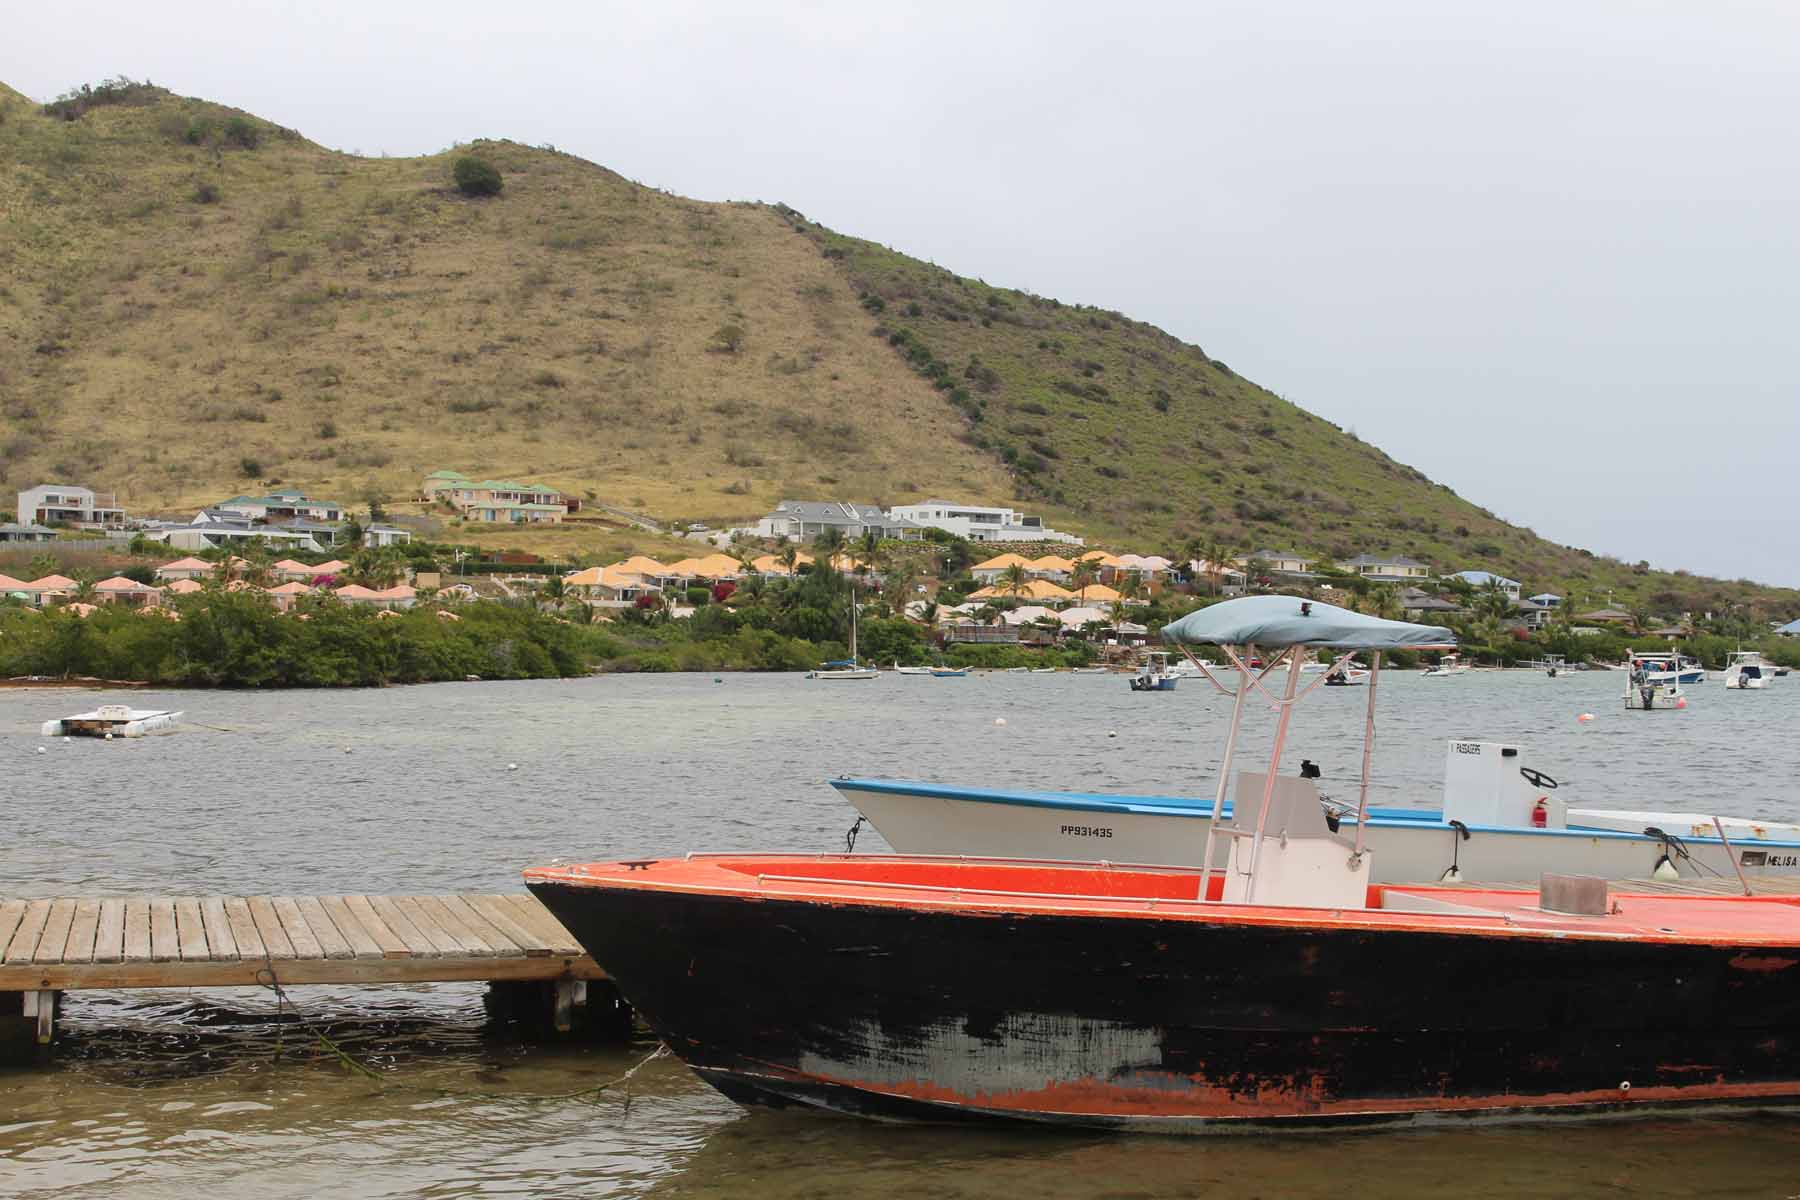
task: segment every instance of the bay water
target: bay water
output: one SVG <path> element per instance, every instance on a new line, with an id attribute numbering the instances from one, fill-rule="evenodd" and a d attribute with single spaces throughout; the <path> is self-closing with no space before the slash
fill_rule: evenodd
<path id="1" fill-rule="evenodd" d="M 855 815 L 824 782 L 835 775 L 881 775 L 984 786 L 1142 794 L 1209 794 L 1231 702 L 1195 678 L 1168 694 L 1132 694 L 1119 676 L 988 673 L 952 680 L 887 675 L 873 683 L 808 681 L 792 675 L 645 675 L 338 692 L 0 690 L 0 896 L 518 890 L 520 868 L 548 862 L 719 850 L 839 850 Z M 1800 1121 L 1786 1115 L 1445 1127 L 1406 1132 L 1168 1139 L 892 1126 L 737 1109 L 643 1039 L 626 1046 L 529 1044 L 488 1019 L 479 985 L 293 989 L 299 1011 L 379 1078 L 345 1069 L 257 989 L 70 993 L 52 1062 L 0 1073 L 0 1195 L 17 1196 L 745 1196 L 1232 1196 L 1443 1195 L 1800 1195 Z M 1389 671 L 1381 681 L 1373 804 L 1435 808 L 1449 739 L 1513 741 L 1572 805 L 1686 809 L 1800 820 L 1800 678 L 1754 694 L 1695 684 L 1682 712 L 1624 712 L 1620 673 L 1477 672 L 1447 680 Z M 1367 688 L 1320 689 L 1299 706 L 1284 765 L 1318 761 L 1329 793 L 1354 798 Z M 40 722 L 119 700 L 188 714 L 178 731 L 139 740 L 42 739 Z M 1242 764 L 1266 752 L 1274 719 L 1266 701 L 1248 707 Z M 881 848 L 866 828 L 857 850 Z"/>

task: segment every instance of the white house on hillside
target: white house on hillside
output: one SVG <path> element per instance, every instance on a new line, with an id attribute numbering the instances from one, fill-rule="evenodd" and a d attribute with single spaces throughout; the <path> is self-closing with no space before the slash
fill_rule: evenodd
<path id="1" fill-rule="evenodd" d="M 782 500 L 775 509 L 758 522 L 757 533 L 761 537 L 797 541 L 809 540 L 832 528 L 842 531 L 846 538 L 860 537 L 872 529 L 879 537 L 903 540 L 919 540 L 923 534 L 921 526 L 907 519 L 892 516 L 876 506 L 833 502 Z"/>
<path id="2" fill-rule="evenodd" d="M 1364 553 L 1338 563 L 1339 567 L 1345 571 L 1375 582 L 1389 582 L 1414 583 L 1431 578 L 1431 571 L 1429 565 L 1401 555 L 1377 555 Z"/>
<path id="3" fill-rule="evenodd" d="M 1076 545 L 1084 544 L 1082 538 L 1045 527 L 1039 517 L 1024 514 L 1010 508 L 969 505 L 938 499 L 931 499 L 915 504 L 895 506 L 887 510 L 889 516 L 925 526 L 938 528 L 972 541 L 1005 542 L 1050 541 Z"/>
<path id="4" fill-rule="evenodd" d="M 98 493 L 89 488 L 62 484 L 43 484 L 17 493 L 17 520 L 20 525 L 47 524 L 59 522 L 82 526 L 123 527 L 127 518 L 124 510 L 117 506 L 115 495 Z"/>
<path id="5" fill-rule="evenodd" d="M 1496 585 L 1512 600 L 1516 602 L 1521 598 L 1522 585 L 1517 581 L 1482 570 L 1466 570 L 1445 577 L 1446 580 L 1462 580 L 1477 589 L 1482 589 L 1492 584 Z"/>

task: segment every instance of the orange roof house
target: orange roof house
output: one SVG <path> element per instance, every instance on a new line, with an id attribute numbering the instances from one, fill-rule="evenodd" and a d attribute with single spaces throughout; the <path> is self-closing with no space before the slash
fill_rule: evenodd
<path id="1" fill-rule="evenodd" d="M 168 593 L 178 595 L 186 595 L 200 592 L 204 590 L 204 586 L 196 580 L 189 578 L 182 578 L 171 582 L 164 590 Z"/>
<path id="2" fill-rule="evenodd" d="M 779 556 L 772 554 L 766 554 L 751 560 L 751 569 L 759 574 L 772 575 L 788 575 L 788 569 Z M 800 565 L 809 565 L 815 562 L 814 556 L 801 552 L 796 554 L 795 562 L 796 568 Z"/>

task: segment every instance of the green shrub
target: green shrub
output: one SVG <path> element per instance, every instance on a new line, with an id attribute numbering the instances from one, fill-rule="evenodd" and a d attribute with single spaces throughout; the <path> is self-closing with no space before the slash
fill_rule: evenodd
<path id="1" fill-rule="evenodd" d="M 484 197 L 498 195 L 503 189 L 503 178 L 498 169 L 484 160 L 471 155 L 464 155 L 457 159 L 453 167 L 453 177 L 457 187 L 465 195 L 473 197 Z"/>

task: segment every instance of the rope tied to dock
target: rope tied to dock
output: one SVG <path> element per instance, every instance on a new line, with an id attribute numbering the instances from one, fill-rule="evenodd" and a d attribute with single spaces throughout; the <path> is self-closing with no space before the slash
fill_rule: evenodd
<path id="1" fill-rule="evenodd" d="M 290 1012 L 296 1022 L 307 1028 L 321 1047 L 333 1055 L 345 1068 L 383 1085 L 392 1085 L 396 1082 L 374 1068 L 358 1060 L 334 1040 L 314 1021 L 301 1012 L 280 982 L 271 959 L 265 957 L 264 966 L 256 971 L 256 981 L 273 994 L 276 1001 L 276 1047 L 272 1061 L 279 1062 L 283 1051 L 283 1012 Z M 619 1076 L 599 1084 L 565 1093 L 517 1096 L 499 1092 L 473 1092 L 403 1083 L 398 1086 L 416 1088 L 442 1096 L 541 1101 L 578 1100 L 587 1103 L 602 1093 L 618 1090 L 652 1062 L 672 1056 L 672 1052 L 666 1043 L 659 1041 L 655 1047 Z M 632 1097 L 627 1088 L 623 1093 L 622 1115 L 629 1115 Z"/>
<path id="2" fill-rule="evenodd" d="M 279 981 L 272 960 L 265 957 L 265 965 L 257 970 L 255 977 L 259 985 L 269 989 L 276 999 L 276 1047 L 273 1060 L 279 1063 L 284 1047 L 283 1010 L 291 1011 L 296 1021 L 312 1033 L 319 1045 L 334 1055 L 345 1068 L 378 1082 L 387 1082 L 382 1074 L 368 1065 L 357 1060 L 300 1011 Z"/>

